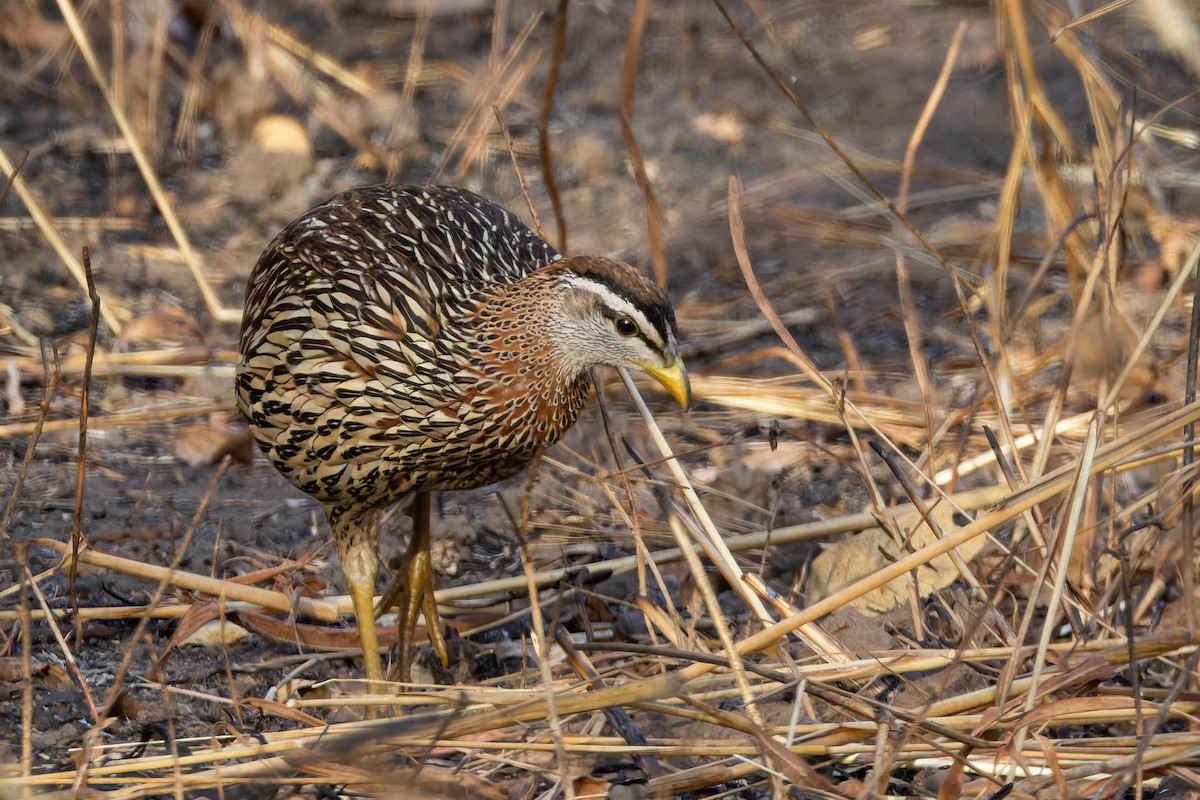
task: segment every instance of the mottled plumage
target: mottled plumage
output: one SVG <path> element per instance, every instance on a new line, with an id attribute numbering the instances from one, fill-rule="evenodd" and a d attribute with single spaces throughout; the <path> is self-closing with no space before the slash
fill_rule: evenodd
<path id="1" fill-rule="evenodd" d="M 587 396 L 591 366 L 640 366 L 686 403 L 686 375 L 679 364 L 673 312 L 663 290 L 626 265 L 596 257 L 563 258 L 512 215 L 471 192 L 452 188 L 379 186 L 345 192 L 290 223 L 265 250 L 252 272 L 247 292 L 236 384 L 239 405 L 269 460 L 299 488 L 321 501 L 327 509 L 364 629 L 361 597 L 375 586 L 375 512 L 409 493 L 484 486 L 515 473 L 572 426 Z M 367 653 L 368 677 L 379 674 Z"/>

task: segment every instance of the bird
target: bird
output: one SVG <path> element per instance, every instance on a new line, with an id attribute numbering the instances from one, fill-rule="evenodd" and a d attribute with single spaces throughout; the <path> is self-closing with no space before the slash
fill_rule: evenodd
<path id="1" fill-rule="evenodd" d="M 484 487 L 519 473 L 573 426 L 588 398 L 594 367 L 637 368 L 652 377 L 686 410 L 690 402 L 690 381 L 681 358 L 674 310 L 664 290 L 630 265 L 597 255 L 563 256 L 509 211 L 464 188 L 388 184 L 346 190 L 287 224 L 263 251 L 248 277 L 235 378 L 237 404 L 260 448 L 281 474 L 324 507 L 351 597 L 368 681 L 384 679 L 374 619 L 380 515 L 412 497 L 413 528 L 398 603 L 398 667 L 390 674 L 409 680 L 411 642 L 422 610 L 435 653 L 447 664 L 445 643 L 433 596 L 429 536 L 430 493 Z"/>

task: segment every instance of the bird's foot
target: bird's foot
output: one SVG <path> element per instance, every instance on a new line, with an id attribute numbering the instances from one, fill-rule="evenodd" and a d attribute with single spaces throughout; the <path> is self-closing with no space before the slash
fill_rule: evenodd
<path id="1" fill-rule="evenodd" d="M 389 587 L 379 607 L 381 612 L 395 606 L 398 610 L 398 625 L 397 665 L 388 677 L 394 680 L 407 681 L 411 679 L 413 636 L 420 614 L 424 613 L 426 629 L 434 651 L 445 669 L 449 666 L 449 656 L 433 589 L 431 557 L 428 548 L 418 548 L 415 553 L 410 550 L 405 562 L 393 559 L 392 565 L 396 567 L 395 578 Z"/>

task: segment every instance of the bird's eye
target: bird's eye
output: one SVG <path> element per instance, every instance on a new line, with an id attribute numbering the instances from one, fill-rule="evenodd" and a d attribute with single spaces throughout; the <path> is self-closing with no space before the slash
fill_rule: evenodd
<path id="1" fill-rule="evenodd" d="M 619 335 L 626 337 L 630 337 L 636 335 L 637 331 L 637 327 L 633 320 L 626 316 L 618 316 L 614 322 L 615 328 Z"/>

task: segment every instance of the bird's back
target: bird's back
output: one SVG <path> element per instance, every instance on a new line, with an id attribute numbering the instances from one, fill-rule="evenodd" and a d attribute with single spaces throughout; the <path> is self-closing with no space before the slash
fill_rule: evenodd
<path id="1" fill-rule="evenodd" d="M 298 293 L 312 295 L 334 288 L 340 280 L 353 287 L 363 274 L 378 276 L 405 289 L 405 298 L 442 317 L 453 317 L 474 291 L 494 284 L 512 282 L 560 258 L 559 254 L 511 213 L 471 192 L 455 187 L 382 185 L 349 190 L 310 210 L 283 229 L 262 253 L 249 279 L 242 328 L 242 339 L 262 330 L 264 320 L 286 296 Z"/>
<path id="2" fill-rule="evenodd" d="M 282 473 L 303 490 L 330 505 L 379 505 L 412 488 L 449 488 L 448 479 L 460 474 L 462 485 L 480 485 L 512 471 L 503 463 L 484 468 L 470 480 L 459 463 L 437 458 L 455 438 L 469 433 L 454 411 L 464 389 L 454 380 L 468 354 L 458 324 L 469 315 L 481 290 L 515 281 L 559 259 L 558 253 L 510 213 L 472 193 L 455 188 L 377 186 L 345 192 L 290 223 L 266 248 L 250 276 L 241 335 L 237 387 L 238 402 L 263 450 Z"/>

